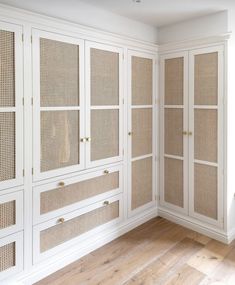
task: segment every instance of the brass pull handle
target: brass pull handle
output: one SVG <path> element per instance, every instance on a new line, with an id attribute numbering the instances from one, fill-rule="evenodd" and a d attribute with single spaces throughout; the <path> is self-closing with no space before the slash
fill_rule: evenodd
<path id="1" fill-rule="evenodd" d="M 90 137 L 86 137 L 86 141 L 89 142 L 91 142 L 91 138 Z"/>
<path id="2" fill-rule="evenodd" d="M 133 132 L 129 131 L 131 132 L 128 132 L 128 135 L 131 136 L 133 135 Z"/>
<path id="3" fill-rule="evenodd" d="M 184 135 L 188 135 L 188 132 L 187 131 L 183 131 L 182 135 L 183 134 Z"/>
<path id="4" fill-rule="evenodd" d="M 57 222 L 58 223 L 64 223 L 65 221 L 65 219 L 63 218 L 59 218 Z"/>
<path id="5" fill-rule="evenodd" d="M 80 141 L 81 142 L 85 142 L 87 140 L 85 138 L 81 138 Z"/>
<path id="6" fill-rule="evenodd" d="M 104 201 L 103 205 L 104 204 L 106 206 L 110 204 L 110 202 L 108 201 Z"/>
<path id="7" fill-rule="evenodd" d="M 65 186 L 65 182 L 62 181 L 57 184 L 61 187 Z"/>
<path id="8" fill-rule="evenodd" d="M 109 174 L 109 171 L 108 170 L 104 170 L 104 174 Z"/>

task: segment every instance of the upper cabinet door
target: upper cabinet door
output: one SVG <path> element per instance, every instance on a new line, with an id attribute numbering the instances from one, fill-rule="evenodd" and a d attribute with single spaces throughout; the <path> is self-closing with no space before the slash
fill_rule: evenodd
<path id="1" fill-rule="evenodd" d="M 188 213 L 188 52 L 180 52 L 178 53 L 170 54 L 161 56 L 160 84 L 161 86 L 161 119 L 160 142 L 161 163 L 160 172 L 161 186 L 160 201 L 161 205 L 182 213 Z"/>
<path id="2" fill-rule="evenodd" d="M 34 180 L 37 180 L 71 172 L 80 170 L 84 168 L 85 156 L 84 107 L 84 41 L 79 39 L 37 30 L 33 30 L 33 88 L 34 110 Z"/>
<path id="3" fill-rule="evenodd" d="M 86 131 L 86 167 L 97 166 L 103 164 L 116 162 L 122 160 L 123 154 L 123 70 L 123 49 L 117 47 L 90 42 L 86 42 L 86 47 Z"/>
<path id="4" fill-rule="evenodd" d="M 11 187 L 23 184 L 23 60 L 22 37 L 22 29 L 20 26 L 3 23 L 0 23 L 0 190 Z"/>
<path id="5" fill-rule="evenodd" d="M 224 46 L 213 47 L 194 50 L 190 52 L 190 75 L 189 88 L 190 92 L 189 113 L 189 128 L 191 136 L 189 138 L 189 150 L 190 158 L 189 163 L 190 175 L 189 179 L 190 183 L 190 215 L 194 217 L 215 225 L 222 225 L 223 223 L 223 145 L 223 90 L 224 86 L 223 79 L 223 54 Z"/>

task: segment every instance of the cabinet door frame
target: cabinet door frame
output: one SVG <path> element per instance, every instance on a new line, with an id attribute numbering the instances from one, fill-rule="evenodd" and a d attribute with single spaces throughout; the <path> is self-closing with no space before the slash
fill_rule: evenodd
<path id="1" fill-rule="evenodd" d="M 176 156 L 172 155 L 166 155 L 164 149 L 164 133 L 165 135 L 164 126 L 164 113 L 165 108 L 183 108 L 183 131 L 188 131 L 188 51 L 181 51 L 183 52 L 178 52 L 167 54 L 160 56 L 160 205 L 165 207 L 171 210 L 178 212 L 182 214 L 188 214 L 188 152 L 188 136 L 182 134 L 183 138 L 183 157 Z M 183 97 L 184 103 L 183 105 L 165 105 L 164 101 L 165 95 L 165 60 L 170 59 L 179 58 L 184 57 L 184 93 Z M 165 201 L 164 184 L 164 158 L 169 158 L 181 160 L 183 161 L 183 193 L 184 197 L 183 199 L 184 207 L 182 208 Z"/>
<path id="2" fill-rule="evenodd" d="M 7 180 L 0 182 L 0 191 L 4 189 L 13 187 L 23 185 L 24 179 L 24 161 L 23 154 L 24 156 L 23 145 L 23 134 L 24 130 L 23 125 L 23 102 L 24 98 L 23 77 L 23 44 L 22 39 L 23 31 L 22 26 L 14 24 L 4 22 L 0 22 L 0 29 L 6 31 L 13 32 L 15 41 L 14 45 L 15 53 L 15 107 L 0 107 L 0 113 L 9 112 L 14 112 L 15 116 L 15 155 L 16 153 L 15 160 L 15 178 L 13 179 Z"/>
<path id="3" fill-rule="evenodd" d="M 128 52 L 128 80 L 127 84 L 128 92 L 128 123 L 127 121 L 128 132 L 132 132 L 132 110 L 140 108 L 141 109 L 152 109 L 152 153 L 145 155 L 132 158 L 132 138 L 127 133 L 128 141 L 128 152 L 127 156 L 128 164 L 127 168 L 128 168 L 127 186 L 128 190 L 128 218 L 132 217 L 138 214 L 156 206 L 156 170 L 156 150 L 157 134 L 156 132 L 157 122 L 155 122 L 156 118 L 156 113 L 157 91 L 156 87 L 157 77 L 156 68 L 157 58 L 155 54 L 129 49 Z M 152 72 L 153 76 L 152 89 L 152 105 L 132 105 L 132 57 L 134 56 L 153 60 L 152 61 Z M 137 161 L 143 159 L 149 158 L 152 157 L 152 200 L 146 204 L 132 210 L 132 162 Z"/>
<path id="4" fill-rule="evenodd" d="M 33 69 L 33 173 L 34 181 L 37 181 L 77 171 L 83 170 L 85 167 L 85 143 L 80 141 L 80 139 L 85 137 L 85 109 L 84 86 L 84 40 L 78 38 L 41 30 L 32 28 L 32 47 Z M 40 104 L 40 38 L 44 38 L 71 44 L 78 45 L 79 47 L 79 106 L 48 107 L 41 107 Z M 80 163 L 75 165 L 65 167 L 47 171 L 41 173 L 40 166 L 40 135 L 41 131 L 40 126 L 40 111 L 67 111 L 79 111 L 79 125 L 80 135 L 78 143 L 79 145 L 79 159 Z"/>
<path id="5" fill-rule="evenodd" d="M 224 89 L 224 45 L 216 45 L 218 46 L 207 47 L 191 50 L 189 54 L 189 128 L 193 135 L 189 139 L 189 187 L 190 191 L 189 196 L 189 215 L 194 218 L 212 225 L 222 228 L 224 223 L 223 216 L 224 218 L 223 209 L 224 198 L 223 195 L 223 159 L 224 145 L 223 116 Z M 194 163 L 196 162 L 200 163 L 200 160 L 194 160 L 194 112 L 195 108 L 200 110 L 204 109 L 209 110 L 217 110 L 217 114 L 218 118 L 217 126 L 218 134 L 217 133 L 218 141 L 218 146 L 217 155 L 218 159 L 217 163 L 201 161 L 202 165 L 215 166 L 217 167 L 217 187 L 218 185 L 217 205 L 218 213 L 217 220 L 205 216 L 194 211 Z M 218 106 L 210 105 L 204 105 L 194 106 L 194 56 L 202 54 L 212 53 L 214 52 L 218 52 Z"/>
<path id="6" fill-rule="evenodd" d="M 123 88 L 124 88 L 123 82 L 124 66 L 123 62 L 124 58 L 124 53 L 123 48 L 117 46 L 104 44 L 90 41 L 86 41 L 85 46 L 85 67 L 86 65 L 85 73 L 86 107 L 86 136 L 92 140 L 91 133 L 91 110 L 119 110 L 119 155 L 114 157 L 107 158 L 93 161 L 91 161 L 91 143 L 86 141 L 86 168 L 89 168 L 117 162 L 123 160 L 123 143 L 124 139 L 123 132 L 124 128 L 123 126 L 124 122 L 123 115 L 124 103 L 123 105 L 124 96 L 124 92 Z M 91 86 L 90 82 L 91 75 L 90 77 L 91 71 L 91 60 L 90 51 L 92 48 L 101 50 L 106 51 L 114 52 L 119 54 L 119 105 L 109 105 L 91 106 Z"/>

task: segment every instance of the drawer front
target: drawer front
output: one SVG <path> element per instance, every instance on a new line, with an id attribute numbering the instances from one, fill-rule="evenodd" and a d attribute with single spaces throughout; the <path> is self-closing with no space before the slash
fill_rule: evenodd
<path id="1" fill-rule="evenodd" d="M 10 276 L 23 270 L 23 232 L 21 232 L 16 234 L 8 236 L 4 238 L 0 239 L 0 280 L 2 280 Z"/>
<path id="2" fill-rule="evenodd" d="M 120 194 L 102 202 L 98 202 L 89 206 L 49 221 L 43 224 L 40 224 L 34 227 L 34 262 L 37 262 L 57 253 L 80 241 L 87 239 L 95 233 L 97 233 L 121 221 L 123 217 L 122 195 Z"/>
<path id="3" fill-rule="evenodd" d="M 72 211 L 89 204 L 106 198 L 107 197 L 118 194 L 122 191 L 122 170 L 121 166 L 118 166 L 87 174 L 78 176 L 68 179 L 40 186 L 34 188 L 34 223 L 36 224 L 56 217 L 59 215 Z"/>
<path id="4" fill-rule="evenodd" d="M 0 238 L 13 233 L 19 231 L 23 229 L 23 192 L 22 191 L 4 195 L 0 196 Z"/>

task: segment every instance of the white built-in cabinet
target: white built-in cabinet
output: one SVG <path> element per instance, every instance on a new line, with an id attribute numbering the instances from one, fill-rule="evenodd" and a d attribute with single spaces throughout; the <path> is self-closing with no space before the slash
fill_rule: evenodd
<path id="1" fill-rule="evenodd" d="M 223 107 L 224 85 L 224 45 L 194 49 L 189 51 L 178 52 L 161 56 L 161 130 L 160 134 L 161 148 L 161 162 L 160 171 L 161 175 L 160 192 L 160 204 L 167 209 L 186 215 L 205 223 L 211 224 L 219 228 L 223 227 Z"/>

